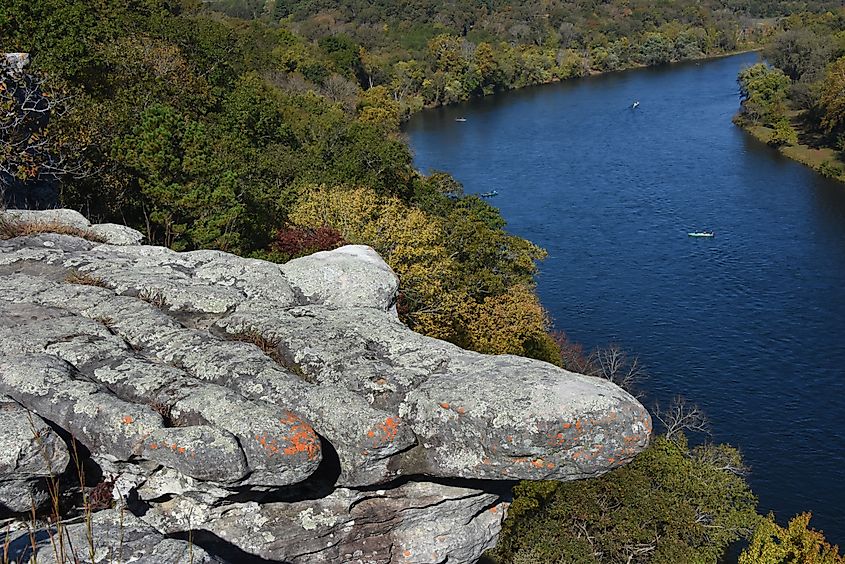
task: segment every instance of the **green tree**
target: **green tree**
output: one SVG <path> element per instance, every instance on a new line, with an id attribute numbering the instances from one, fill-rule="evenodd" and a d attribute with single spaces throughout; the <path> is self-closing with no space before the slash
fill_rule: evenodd
<path id="1" fill-rule="evenodd" d="M 773 146 L 794 145 L 798 144 L 798 137 L 797 133 L 789 121 L 786 117 L 782 117 L 774 123 L 774 131 L 772 137 L 769 139 L 768 144 Z"/>
<path id="2" fill-rule="evenodd" d="M 803 80 L 812 81 L 818 78 L 831 58 L 834 52 L 834 46 L 828 37 L 820 36 L 804 26 L 778 34 L 766 48 L 765 55 L 768 61 L 774 66 L 780 69 L 794 81 Z"/>
<path id="3" fill-rule="evenodd" d="M 672 60 L 674 46 L 671 40 L 670 40 L 660 33 L 655 32 L 647 34 L 640 48 L 640 58 L 644 65 L 657 65 L 667 63 Z"/>
<path id="4" fill-rule="evenodd" d="M 824 131 L 829 134 L 845 132 L 845 95 L 842 94 L 845 90 L 845 57 L 842 57 L 828 67 L 821 85 L 821 93 L 819 99 L 819 106 L 822 112 L 821 125 Z"/>
<path id="5" fill-rule="evenodd" d="M 743 109 L 742 116 L 755 124 L 761 121 L 773 122 L 781 118 L 785 114 L 788 88 L 790 84 L 789 78 L 779 69 L 774 69 L 763 64 L 756 64 L 741 71 L 738 78 Z"/>
<path id="6" fill-rule="evenodd" d="M 742 469 L 741 457 L 736 450 L 724 445 L 707 445 L 689 448 L 683 435 L 671 441 L 660 435 L 632 462 L 601 477 L 585 481 L 561 483 L 541 482 L 524 482 L 515 487 L 515 498 L 494 555 L 502 562 L 558 562 L 568 564 L 613 563 L 678 563 L 703 564 L 718 561 L 728 544 L 750 535 L 759 519 L 755 512 L 756 500 L 744 478 L 737 472 Z"/>
<path id="7" fill-rule="evenodd" d="M 238 176 L 216 151 L 227 152 L 218 132 L 211 132 L 206 125 L 186 118 L 169 106 L 153 106 L 142 115 L 139 125 L 129 134 L 117 140 L 114 147 L 114 158 L 129 169 L 137 179 L 141 206 L 144 211 L 147 235 L 150 240 L 178 249 L 205 248 L 217 248 L 234 251 L 243 251 L 240 228 L 246 214 L 240 196 Z"/>

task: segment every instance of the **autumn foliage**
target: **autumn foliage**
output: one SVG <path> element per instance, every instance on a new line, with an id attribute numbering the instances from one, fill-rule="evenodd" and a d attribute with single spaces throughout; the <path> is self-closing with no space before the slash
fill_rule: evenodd
<path id="1" fill-rule="evenodd" d="M 347 244 L 342 235 L 334 228 L 323 226 L 312 228 L 306 227 L 287 226 L 278 230 L 271 247 L 275 251 L 290 258 L 295 258 L 321 251 L 332 250 Z"/>

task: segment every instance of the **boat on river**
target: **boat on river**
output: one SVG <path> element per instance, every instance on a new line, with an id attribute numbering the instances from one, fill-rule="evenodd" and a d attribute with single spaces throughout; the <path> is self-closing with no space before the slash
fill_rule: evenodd
<path id="1" fill-rule="evenodd" d="M 491 190 L 487 192 L 485 192 L 480 194 L 480 197 L 485 198 L 490 198 L 495 196 L 499 194 L 497 190 Z"/>
<path id="2" fill-rule="evenodd" d="M 711 231 L 701 231 L 699 232 L 688 232 L 688 236 L 690 237 L 703 238 L 711 238 L 715 236 L 715 233 Z"/>
<path id="3" fill-rule="evenodd" d="M 458 117 L 457 119 L 456 117 L 454 121 L 459 122 L 466 122 L 467 120 L 467 119 L 462 117 Z"/>

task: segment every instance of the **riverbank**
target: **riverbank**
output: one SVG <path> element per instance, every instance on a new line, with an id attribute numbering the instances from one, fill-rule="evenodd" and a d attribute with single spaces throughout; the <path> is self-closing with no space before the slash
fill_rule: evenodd
<path id="1" fill-rule="evenodd" d="M 573 75 L 564 78 L 554 77 L 549 80 L 533 82 L 519 86 L 512 87 L 445 103 L 439 102 L 431 104 L 413 105 L 408 105 L 408 110 L 403 119 L 407 121 L 416 113 L 425 110 L 451 106 L 493 96 L 507 92 L 511 92 L 528 88 L 561 83 L 567 81 L 613 74 L 629 71 L 663 67 L 693 63 L 700 63 L 748 53 L 760 52 L 764 47 L 747 45 L 743 48 L 729 52 L 705 54 L 687 59 L 675 60 L 655 65 L 649 65 L 632 63 L 617 69 L 603 71 L 590 69 L 583 74 Z"/>
<path id="2" fill-rule="evenodd" d="M 758 140 L 770 146 L 783 155 L 813 169 L 825 177 L 845 183 L 845 161 L 840 157 L 841 153 L 832 148 L 824 147 L 812 147 L 805 144 L 783 145 L 775 147 L 770 144 L 775 129 L 764 125 L 745 124 L 740 120 L 734 119 L 735 124 Z M 793 119 L 793 126 L 801 138 L 802 132 L 800 126 Z"/>

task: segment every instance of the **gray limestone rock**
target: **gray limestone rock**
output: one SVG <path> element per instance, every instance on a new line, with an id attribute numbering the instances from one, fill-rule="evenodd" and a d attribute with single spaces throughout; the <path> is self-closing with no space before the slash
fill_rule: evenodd
<path id="1" fill-rule="evenodd" d="M 126 246 L 140 245 L 145 237 L 138 231 L 122 225 L 109 223 L 104 224 L 93 224 L 90 229 L 93 234 L 102 239 L 111 245 Z"/>
<path id="2" fill-rule="evenodd" d="M 200 534 L 208 532 L 248 553 L 271 561 L 301 563 L 365 562 L 375 564 L 398 562 L 428 563 L 433 562 L 476 562 L 484 551 L 494 546 L 508 506 L 497 495 L 467 488 L 448 486 L 427 482 L 410 482 L 392 489 L 361 491 L 339 488 L 324 498 L 290 503 L 238 503 L 217 507 L 209 506 L 183 498 L 177 498 L 160 504 L 144 515 L 144 519 L 163 531 L 175 533 L 191 529 Z"/>
<path id="3" fill-rule="evenodd" d="M 0 395 L 0 480 L 7 478 L 30 478 L 56 476 L 64 471 L 69 461 L 69 453 L 64 442 L 41 418 L 7 396 Z"/>
<path id="4" fill-rule="evenodd" d="M 319 440 L 311 427 L 292 412 L 258 402 L 251 402 L 228 388 L 193 379 L 177 368 L 150 361 L 140 355 L 104 324 L 71 314 L 66 310 L 29 304 L 4 304 L 0 301 L 0 340 L 4 342 L 3 354 L 21 364 L 37 365 L 40 354 L 47 353 L 69 363 L 61 368 L 75 367 L 84 383 L 76 391 L 86 388 L 94 395 L 93 383 L 100 384 L 120 397 L 155 409 L 170 421 L 151 421 L 158 429 L 143 428 L 144 444 L 117 449 L 108 431 L 102 434 L 90 424 L 80 436 L 87 447 L 117 456 L 143 455 L 152 460 L 175 462 L 187 475 L 212 480 L 267 485 L 286 485 L 304 480 L 318 468 L 321 457 Z M 30 397 L 24 389 L 25 382 L 10 373 L 0 381 L 0 386 L 30 405 L 39 405 L 40 400 Z M 200 462 L 210 467 L 204 471 L 191 464 L 197 456 L 209 455 L 217 448 L 218 463 Z M 59 399 L 53 394 L 61 390 L 59 382 L 51 381 L 53 389 L 43 391 L 57 407 L 70 398 L 68 393 Z M 122 414 L 121 421 L 129 428 L 142 423 L 136 415 Z M 208 448 L 184 443 L 189 440 L 210 441 Z M 75 426 L 82 417 L 73 417 L 66 425 Z M 161 428 L 169 422 L 178 427 L 166 431 Z M 33 366 L 19 366 L 18 370 L 24 373 Z M 110 393 L 103 398 L 100 403 L 113 400 Z M 216 477 L 206 472 L 216 466 Z M 83 400 L 75 397 L 77 407 Z"/>
<path id="5" fill-rule="evenodd" d="M 568 372 L 543 362 L 518 357 L 480 355 L 408 330 L 392 312 L 399 283 L 390 268 L 369 247 L 349 246 L 278 265 L 216 251 L 178 253 L 164 248 L 138 245 L 132 234 L 109 226 L 87 226 L 115 244 L 102 244 L 52 232 L 0 241 L 0 391 L 26 410 L 71 434 L 88 447 L 104 475 L 116 476 L 117 497 L 142 499 L 149 504 L 146 519 L 164 533 L 184 533 L 194 527 L 240 551 L 272 560 L 298 562 L 473 561 L 495 540 L 505 508 L 497 494 L 416 481 L 424 476 L 473 480 L 576 479 L 597 476 L 629 461 L 648 444 L 651 418 L 635 398 L 607 381 Z M 5 474 L 0 454 L 0 503 L 31 478 L 16 467 Z M 51 217 L 79 226 L 88 221 L 66 210 L 51 210 Z"/>
<path id="6" fill-rule="evenodd" d="M 83 230 L 90 228 L 91 224 L 85 216 L 75 210 L 65 209 L 37 210 L 23 210 L 11 209 L 4 212 L 5 216 L 21 222 L 44 224 L 59 224 Z"/>
<path id="7" fill-rule="evenodd" d="M 395 302 L 399 281 L 390 268 L 372 248 L 362 245 L 347 245 L 331 251 L 324 251 L 290 261 L 280 268 L 292 286 L 299 290 L 309 303 L 340 307 L 372 307 L 387 311 Z"/>
<path id="8" fill-rule="evenodd" d="M 90 531 L 86 521 L 63 525 L 60 532 L 55 526 L 49 529 L 36 529 L 31 537 L 29 532 L 13 536 L 9 543 L 9 557 L 11 562 L 37 562 L 45 564 L 94 564 L 120 562 L 132 562 L 138 564 L 189 563 L 196 564 L 224 564 L 223 560 L 213 556 L 200 547 L 186 541 L 167 538 L 127 510 L 111 509 L 91 514 Z M 32 545 L 32 538 L 36 539 L 34 551 Z"/>
<path id="9" fill-rule="evenodd" d="M 60 475 L 67 467 L 70 457 L 65 443 L 42 419 L 7 396 L 0 395 L 0 512 L 23 513 L 42 506 L 48 499 L 45 481 Z"/>
<path id="10" fill-rule="evenodd" d="M 17 52 L 15 53 L 3 53 L 3 63 L 13 72 L 21 72 L 29 65 L 30 59 L 30 53 L 23 53 Z"/>
<path id="11" fill-rule="evenodd" d="M 32 210 L 23 210 L 11 209 L 0 213 L 7 218 L 17 221 L 48 226 L 56 224 L 84 231 L 111 245 L 139 245 L 144 239 L 143 235 L 138 231 L 122 225 L 108 223 L 104 224 L 91 224 L 86 217 L 74 210 L 66 209 Z"/>

